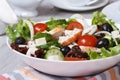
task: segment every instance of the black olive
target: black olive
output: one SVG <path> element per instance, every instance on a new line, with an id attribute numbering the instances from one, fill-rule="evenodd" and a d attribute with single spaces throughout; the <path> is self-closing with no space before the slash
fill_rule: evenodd
<path id="1" fill-rule="evenodd" d="M 98 48 L 103 48 L 101 47 L 108 48 L 109 46 L 109 40 L 105 38 L 101 38 L 101 40 L 100 38 L 96 44 L 97 49 Z"/>
<path id="2" fill-rule="evenodd" d="M 26 40 L 22 37 L 18 37 L 17 39 L 16 37 L 15 43 L 18 44 L 25 44 L 26 42 Z"/>
<path id="3" fill-rule="evenodd" d="M 103 33 L 99 34 L 95 35 L 94 33 L 94 36 L 98 39 L 102 38 L 106 35 Z"/>
<path id="4" fill-rule="evenodd" d="M 110 32 L 114 30 L 113 29 L 112 27 L 109 23 L 105 23 L 103 24 L 98 26 L 98 29 L 101 31 L 106 31 Z"/>
<path id="5" fill-rule="evenodd" d="M 61 47 L 60 48 L 61 53 L 62 52 L 64 56 L 71 50 L 68 46 L 63 46 Z"/>

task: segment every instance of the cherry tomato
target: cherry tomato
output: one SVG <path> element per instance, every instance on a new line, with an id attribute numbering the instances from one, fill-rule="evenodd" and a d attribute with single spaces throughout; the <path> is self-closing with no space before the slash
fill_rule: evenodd
<path id="1" fill-rule="evenodd" d="M 92 35 L 85 35 L 81 36 L 78 40 L 78 42 L 77 42 L 79 46 L 88 46 L 95 47 L 96 43 L 97 43 L 98 39 Z"/>
<path id="2" fill-rule="evenodd" d="M 77 22 L 70 22 L 66 28 L 68 30 L 73 30 L 75 28 L 82 29 L 83 31 L 83 25 L 81 23 Z"/>
<path id="3" fill-rule="evenodd" d="M 81 58 L 71 57 L 65 57 L 65 61 L 75 61 L 86 60 L 85 58 Z"/>
<path id="4" fill-rule="evenodd" d="M 42 32 L 47 29 L 47 24 L 42 23 L 38 23 L 33 26 L 34 28 L 34 34 L 39 33 L 37 32 Z"/>

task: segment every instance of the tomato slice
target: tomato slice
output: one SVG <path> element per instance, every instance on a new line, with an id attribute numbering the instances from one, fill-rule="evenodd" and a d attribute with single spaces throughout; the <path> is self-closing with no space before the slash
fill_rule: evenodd
<path id="1" fill-rule="evenodd" d="M 77 42 L 79 46 L 88 46 L 95 47 L 98 40 L 97 38 L 92 35 L 89 35 L 88 34 L 81 36 L 78 40 L 78 42 Z"/>
<path id="2" fill-rule="evenodd" d="M 71 57 L 65 57 L 65 61 L 75 61 L 86 60 L 85 58 L 81 58 Z"/>
<path id="3" fill-rule="evenodd" d="M 34 28 L 34 34 L 39 33 L 37 32 L 42 32 L 47 29 L 47 24 L 42 23 L 38 23 L 33 26 Z"/>
<path id="4" fill-rule="evenodd" d="M 68 30 L 73 30 L 75 28 L 82 29 L 83 31 L 83 25 L 81 23 L 77 22 L 70 22 L 66 28 Z"/>

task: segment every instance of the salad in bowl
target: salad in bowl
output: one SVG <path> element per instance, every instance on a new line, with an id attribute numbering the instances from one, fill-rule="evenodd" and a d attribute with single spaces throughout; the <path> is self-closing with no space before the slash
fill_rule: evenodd
<path id="1" fill-rule="evenodd" d="M 106 15 L 98 11 L 93 13 L 93 18 L 91 19 L 86 19 L 80 15 L 76 14 L 67 19 L 57 19 L 51 18 L 50 20 L 42 22 L 38 22 L 36 23 L 32 21 L 29 19 L 23 20 L 21 17 L 18 23 L 18 24 L 7 25 L 9 26 L 6 28 L 6 32 L 8 36 L 8 45 L 15 53 L 16 54 L 22 58 L 27 64 L 40 71 L 50 74 L 62 76 L 79 76 L 88 75 L 102 71 L 113 66 L 119 62 L 120 60 L 120 31 L 120 26 L 119 24 L 115 24 L 112 20 L 106 19 Z M 74 65 L 74 69 L 72 71 L 71 69 Z"/>

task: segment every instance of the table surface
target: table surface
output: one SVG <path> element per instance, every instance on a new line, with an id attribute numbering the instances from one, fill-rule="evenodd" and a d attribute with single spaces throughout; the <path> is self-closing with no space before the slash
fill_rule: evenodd
<path id="1" fill-rule="evenodd" d="M 73 14 L 78 13 L 82 15 L 86 18 L 91 18 L 92 14 L 91 16 L 92 12 L 93 12 L 97 10 L 101 11 L 104 7 L 100 8 L 95 10 L 87 11 L 82 12 L 82 11 L 75 12 L 62 10 L 55 7 L 51 4 L 50 5 L 49 0 L 43 0 L 43 1 L 40 5 L 38 9 L 39 13 L 40 14 L 36 17 L 31 18 L 32 20 L 37 21 L 48 20 L 51 16 L 55 18 L 67 18 L 71 16 Z M 6 41 L 6 35 L 2 35 L 4 36 L 0 36 L 0 74 L 7 73 L 12 71 L 22 66 L 27 66 L 27 64 L 26 64 L 19 58 L 12 54 L 12 50 L 11 52 L 7 46 Z M 118 1 L 116 0 L 110 0 L 108 4 L 107 5 L 115 1 Z"/>

